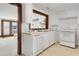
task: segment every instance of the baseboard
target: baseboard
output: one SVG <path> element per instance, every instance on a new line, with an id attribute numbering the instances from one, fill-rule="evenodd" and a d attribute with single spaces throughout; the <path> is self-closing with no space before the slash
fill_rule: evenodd
<path id="1" fill-rule="evenodd" d="M 56 44 L 56 42 L 52 44 L 51 45 L 44 49 L 35 56 L 38 56 L 43 52 L 55 44 Z"/>
<path id="2" fill-rule="evenodd" d="M 75 48 L 63 45 L 59 44 L 62 46 L 70 48 L 75 49 L 76 47 Z"/>

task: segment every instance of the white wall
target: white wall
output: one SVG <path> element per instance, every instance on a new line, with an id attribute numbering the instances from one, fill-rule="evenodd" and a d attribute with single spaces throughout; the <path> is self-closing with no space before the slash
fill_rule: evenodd
<path id="1" fill-rule="evenodd" d="M 32 14 L 33 10 L 32 12 L 33 7 L 32 9 L 32 3 L 23 3 L 22 6 L 22 10 L 23 14 L 22 12 L 23 23 L 30 23 L 32 19 Z"/>

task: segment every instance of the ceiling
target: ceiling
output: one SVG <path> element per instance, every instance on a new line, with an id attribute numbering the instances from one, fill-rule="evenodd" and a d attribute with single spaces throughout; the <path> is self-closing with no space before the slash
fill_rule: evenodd
<path id="1" fill-rule="evenodd" d="M 33 6 L 38 8 L 41 9 L 48 11 L 52 10 L 59 11 L 66 10 L 74 8 L 79 8 L 79 3 L 34 3 Z"/>

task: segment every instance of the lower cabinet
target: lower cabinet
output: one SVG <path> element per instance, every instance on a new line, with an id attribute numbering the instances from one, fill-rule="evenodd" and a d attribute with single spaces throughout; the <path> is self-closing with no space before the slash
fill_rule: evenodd
<path id="1" fill-rule="evenodd" d="M 34 36 L 32 37 L 34 37 L 33 40 L 33 55 L 37 55 L 38 54 L 51 45 L 55 43 L 55 40 L 52 35 L 52 32 L 45 32 L 47 33 L 42 33 L 38 35 Z"/>
<path id="2" fill-rule="evenodd" d="M 43 49 L 46 49 L 49 45 L 49 37 L 47 36 L 50 36 L 46 33 L 47 34 L 43 35 L 44 39 L 42 40 L 44 40 L 43 45 Z"/>
<path id="3" fill-rule="evenodd" d="M 37 55 L 43 48 L 43 39 L 40 39 L 43 37 L 39 35 L 38 36 L 34 36 L 35 38 L 33 40 L 33 55 Z"/>
<path id="4" fill-rule="evenodd" d="M 37 39 L 33 39 L 33 53 L 37 52 L 38 50 L 38 40 Z"/>

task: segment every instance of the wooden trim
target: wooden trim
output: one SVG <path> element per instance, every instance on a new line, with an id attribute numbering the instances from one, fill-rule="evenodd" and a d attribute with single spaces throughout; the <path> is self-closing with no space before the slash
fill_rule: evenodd
<path id="1" fill-rule="evenodd" d="M 49 16 L 46 14 L 41 12 L 34 9 L 33 8 L 33 12 L 44 16 Z"/>
<path id="2" fill-rule="evenodd" d="M 0 37 L 4 38 L 7 37 L 11 37 L 15 35 L 12 34 L 10 35 L 2 35 L 4 36 L 1 35 Z"/>
<path id="3" fill-rule="evenodd" d="M 22 26 L 21 28 L 22 18 L 22 5 L 20 3 L 18 6 L 18 26 L 17 24 L 18 28 L 18 54 L 21 55 L 22 55 L 22 46 L 21 35 L 22 37 L 21 33 L 21 30 Z"/>
<path id="4" fill-rule="evenodd" d="M 48 16 L 46 16 L 46 22 L 45 20 L 46 24 L 46 29 L 48 29 L 49 24 L 48 26 L 49 21 L 48 23 L 49 19 L 48 21 Z"/>
<path id="5" fill-rule="evenodd" d="M 46 17 L 45 24 L 45 26 L 46 24 L 45 29 L 48 29 L 48 15 L 39 11 L 38 11 L 34 9 L 33 10 L 34 13 L 42 15 Z M 42 29 L 43 28 L 39 28 L 37 29 Z M 36 29 L 38 28 L 34 28 Z"/>
<path id="6" fill-rule="evenodd" d="M 19 22 L 23 23 L 22 22 L 22 4 L 20 3 L 8 3 L 17 7 L 18 7 L 18 16 Z M 20 17 L 19 18 L 19 16 L 20 16 Z"/>
<path id="7" fill-rule="evenodd" d="M 3 37 L 1 38 L 6 37 L 13 36 L 12 31 L 12 22 L 16 22 L 16 21 L 4 20 L 2 18 L 1 23 L 1 33 L 0 37 Z M 5 35 L 4 32 L 4 22 L 9 22 L 9 23 L 10 29 L 9 27 L 10 33 L 7 35 Z"/>
<path id="8" fill-rule="evenodd" d="M 16 21 L 6 19 L 2 19 L 2 21 L 11 22 L 18 22 Z"/>
<path id="9" fill-rule="evenodd" d="M 22 35 L 21 34 L 21 30 L 22 26 L 21 28 L 22 18 L 22 4 L 20 3 L 8 3 L 10 4 L 18 7 L 18 17 L 17 15 L 18 19 L 17 31 L 18 29 L 17 33 L 18 31 L 18 36 L 17 34 L 18 38 L 17 41 L 18 45 L 17 43 L 18 48 L 17 49 L 17 53 L 18 55 L 22 55 L 22 43 L 21 39 L 22 41 L 21 37 Z"/>
<path id="10" fill-rule="evenodd" d="M 33 28 L 30 30 L 45 30 L 47 28 Z"/>
<path id="11" fill-rule="evenodd" d="M 1 36 L 3 36 L 3 21 L 1 21 Z"/>
<path id="12" fill-rule="evenodd" d="M 10 22 L 10 36 L 12 33 L 12 22 Z"/>
<path id="13" fill-rule="evenodd" d="M 3 38 L 13 36 L 12 31 L 12 22 L 18 22 L 16 21 L 9 20 L 3 19 L 1 21 L 1 33 L 0 37 L 2 38 L 5 37 Z M 9 35 L 4 35 L 4 22 L 9 22 L 10 26 L 10 31 Z"/>

